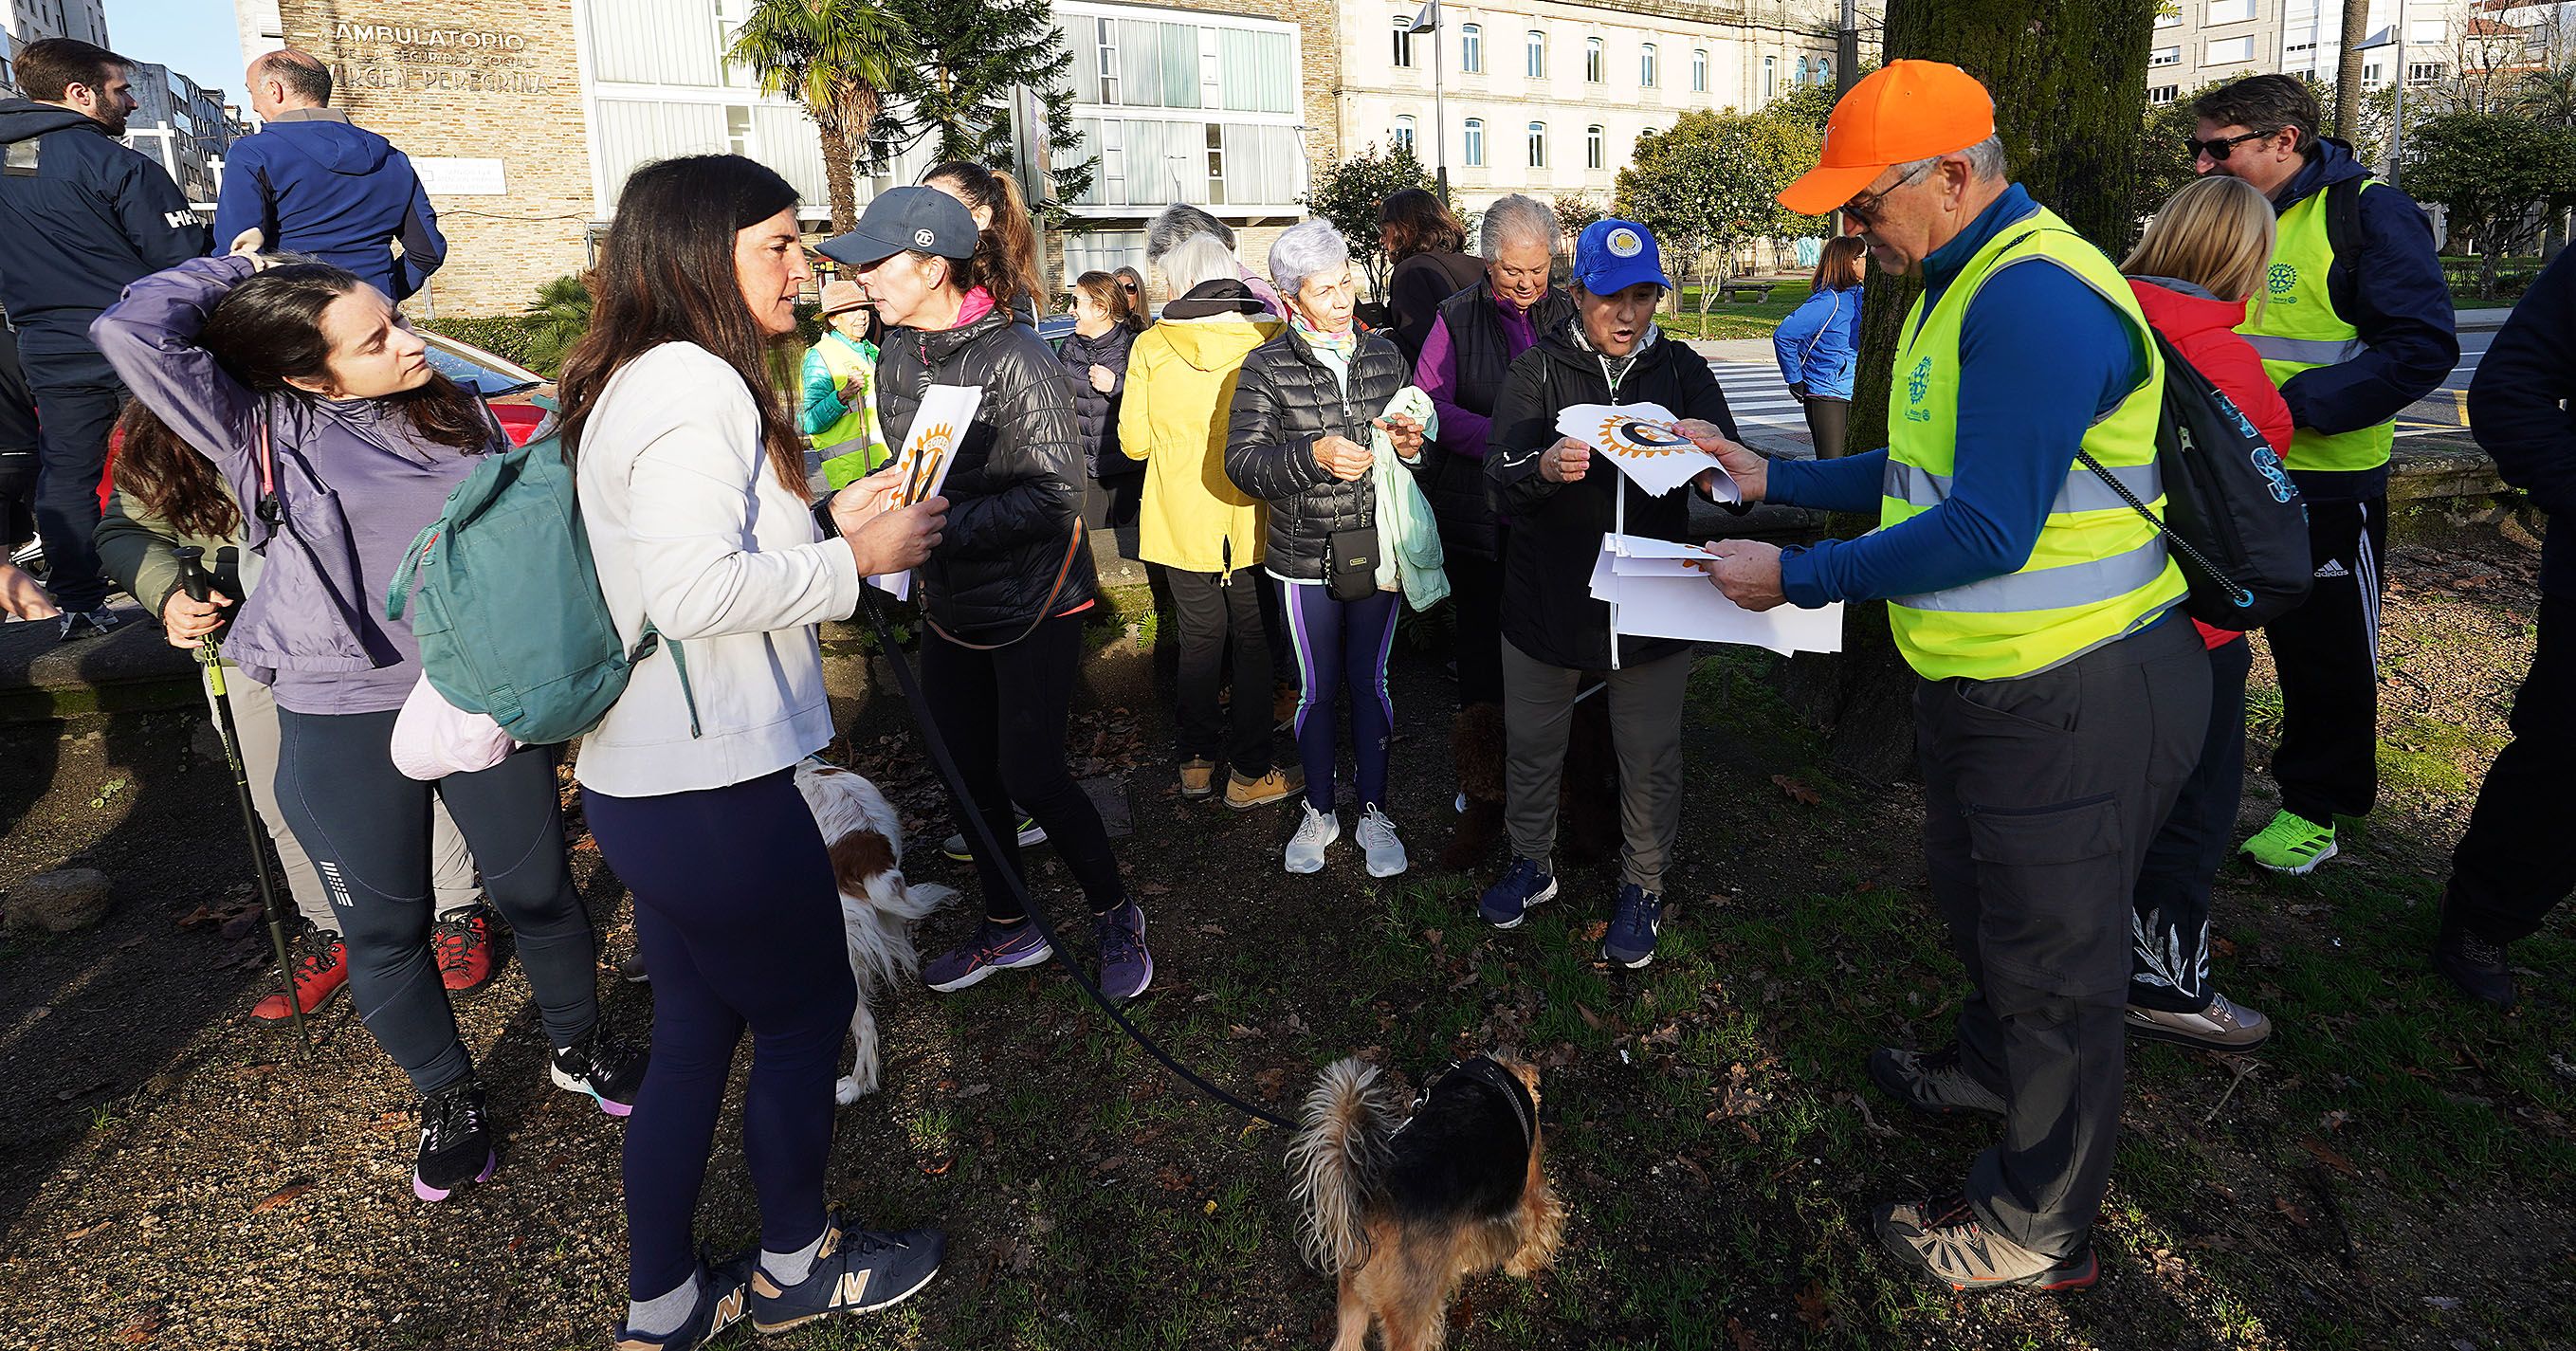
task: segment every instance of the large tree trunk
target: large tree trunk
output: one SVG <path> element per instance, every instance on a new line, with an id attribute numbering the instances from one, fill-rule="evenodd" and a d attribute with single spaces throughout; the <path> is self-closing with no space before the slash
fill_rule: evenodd
<path id="1" fill-rule="evenodd" d="M 1886 59 L 1923 58 L 1955 63 L 1983 82 L 1995 98 L 1997 122 L 2013 177 L 2038 200 L 2116 258 L 2138 227 L 2129 213 L 2144 111 L 2144 73 L 2157 0 L 1890 0 L 1883 45 Z M 1843 655 L 1784 664 L 1783 693 L 1792 706 L 1827 733 L 1830 760 L 1850 773 L 1886 781 L 1907 772 L 1913 760 L 1910 699 L 1914 678 L 1893 646 L 1882 603 L 1848 606 Z M 1881 274 L 1871 277 L 1864 314 L 1859 371 L 1846 445 L 1856 449 L 1884 446 L 1891 371 L 1906 310 L 1919 288 L 1913 281 Z M 1844 518 L 1846 533 L 1856 534 L 1874 522 Z"/>
<path id="2" fill-rule="evenodd" d="M 855 197 L 854 158 L 850 138 L 832 120 L 822 120 L 818 122 L 819 143 L 826 170 L 827 189 L 835 234 L 845 233 L 854 228 L 858 213 Z"/>
<path id="3" fill-rule="evenodd" d="M 2356 145 L 2365 96 L 2364 87 L 2365 54 L 2360 46 L 2369 37 L 2369 5 L 2362 0 L 2343 0 L 2339 58 L 2335 85 L 2336 99 L 2333 123 L 2333 137 Z"/>

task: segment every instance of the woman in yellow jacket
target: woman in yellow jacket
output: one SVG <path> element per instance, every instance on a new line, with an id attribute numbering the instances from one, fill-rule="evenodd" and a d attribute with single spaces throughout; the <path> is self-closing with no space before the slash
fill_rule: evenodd
<path id="1" fill-rule="evenodd" d="M 1224 798 L 1230 808 L 1247 809 L 1283 800 L 1304 790 L 1301 773 L 1272 762 L 1271 658 L 1258 595 L 1267 507 L 1234 487 L 1223 468 L 1227 423 L 1238 368 L 1248 352 L 1277 335 L 1281 325 L 1242 282 L 1232 252 L 1213 236 L 1199 235 L 1171 248 L 1157 265 L 1177 296 L 1130 350 L 1117 442 L 1126 456 L 1147 462 L 1139 521 L 1139 556 L 1166 569 L 1179 637 L 1180 793 L 1191 800 L 1212 796 L 1218 755 L 1230 764 Z M 1218 703 L 1228 645 L 1237 679 L 1230 726 Z"/>

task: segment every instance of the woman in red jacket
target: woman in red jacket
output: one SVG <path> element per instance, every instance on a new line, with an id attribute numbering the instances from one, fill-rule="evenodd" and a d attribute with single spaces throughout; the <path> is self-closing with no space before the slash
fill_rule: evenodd
<path id="1" fill-rule="evenodd" d="M 2208 967 L 2209 921 L 2214 875 L 2229 855 L 2241 793 L 2249 645 L 2243 634 L 2199 626 L 2210 651 L 2215 694 L 2201 760 L 2147 854 L 2134 893 L 2133 962 L 2126 1026 L 2135 1034 L 2214 1050 L 2244 1052 L 2267 1040 L 2272 1026 L 2262 1014 L 2233 1003 L 2211 986 Z M 2212 174 L 2186 185 L 2159 211 L 2122 267 L 2149 322 L 2192 366 L 2237 405 L 2277 452 L 2287 454 L 2293 417 L 2252 348 L 2236 331 L 2260 304 L 2275 234 L 2275 212 L 2262 193 L 2241 180 Z"/>

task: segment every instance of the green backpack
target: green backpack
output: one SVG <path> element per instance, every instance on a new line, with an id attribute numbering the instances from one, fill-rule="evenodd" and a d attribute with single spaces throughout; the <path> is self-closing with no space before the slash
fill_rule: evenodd
<path id="1" fill-rule="evenodd" d="M 399 621 L 409 605 L 424 672 L 441 697 L 460 710 L 487 714 L 516 740 L 531 745 L 561 743 L 590 730 L 620 697 L 635 666 L 666 641 L 689 706 L 692 737 L 700 732 L 680 643 L 664 639 L 649 622 L 632 651 L 624 648 L 603 595 L 579 510 L 574 475 L 558 438 L 547 434 L 517 448 L 487 455 L 449 495 L 439 517 L 417 535 L 388 590 L 386 616 Z"/>

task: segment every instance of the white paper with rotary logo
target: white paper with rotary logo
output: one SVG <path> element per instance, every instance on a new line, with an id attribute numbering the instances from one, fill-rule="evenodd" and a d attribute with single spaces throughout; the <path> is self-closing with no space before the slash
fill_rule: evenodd
<path id="1" fill-rule="evenodd" d="M 1663 496 L 1720 464 L 1716 456 L 1701 449 L 1674 431 L 1675 415 L 1657 403 L 1616 404 L 1580 404 L 1561 409 L 1556 428 L 1559 434 L 1590 446 L 1598 455 L 1650 495 Z M 1714 500 L 1731 503 L 1741 499 L 1732 479 L 1721 470 L 1712 482 Z"/>
<path id="2" fill-rule="evenodd" d="M 938 495 L 955 457 L 955 452 L 981 403 L 981 387 L 928 385 L 914 415 L 908 435 L 894 462 L 898 475 L 887 509 L 909 506 Z M 908 599 L 912 574 L 908 572 L 869 577 L 869 582 L 899 599 Z"/>

